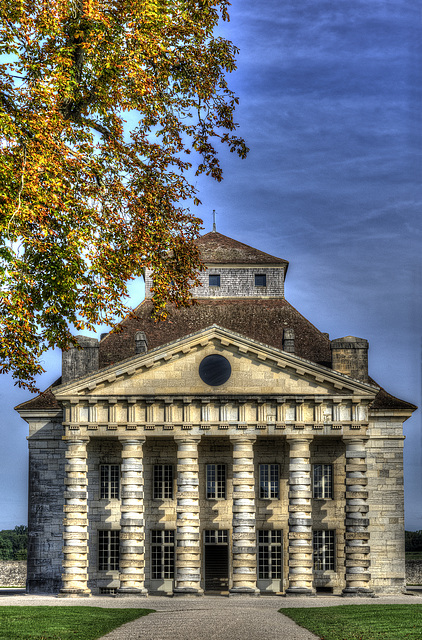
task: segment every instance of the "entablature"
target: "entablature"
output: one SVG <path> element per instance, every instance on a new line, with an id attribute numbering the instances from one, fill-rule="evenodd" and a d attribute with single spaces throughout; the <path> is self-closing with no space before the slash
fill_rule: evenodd
<path id="1" fill-rule="evenodd" d="M 353 396 L 338 397 L 246 395 L 240 398 L 236 396 L 162 396 L 92 397 L 88 400 L 82 397 L 74 397 L 64 402 L 64 417 L 63 424 L 66 430 L 71 432 L 82 431 L 96 435 L 111 435 L 117 431 L 124 433 L 136 431 L 143 432 L 154 431 L 158 434 L 179 431 L 192 431 L 198 434 L 209 433 L 249 431 L 277 435 L 305 432 L 321 435 L 340 435 L 346 432 L 365 431 L 368 425 L 368 411 L 369 399 L 365 397 L 358 399 Z"/>
<path id="2" fill-rule="evenodd" d="M 314 423 L 250 423 L 215 423 L 211 422 L 197 424 L 191 423 L 118 423 L 63 423 L 65 435 L 65 439 L 78 437 L 129 438 L 151 435 L 161 437 L 175 436 L 181 434 L 196 436 L 238 436 L 242 435 L 274 437 L 288 436 L 293 437 L 337 437 L 367 437 L 368 422 L 335 424 L 329 423 L 321 425 Z"/>
<path id="3" fill-rule="evenodd" d="M 197 395 L 185 396 L 112 396 L 71 397 L 63 402 L 65 424 L 245 424 L 286 424 L 315 424 L 318 429 L 319 425 L 332 424 L 360 424 L 368 421 L 368 407 L 370 399 L 351 396 L 326 396 L 320 397 L 300 395 L 271 396 L 257 395 L 233 396 Z"/>

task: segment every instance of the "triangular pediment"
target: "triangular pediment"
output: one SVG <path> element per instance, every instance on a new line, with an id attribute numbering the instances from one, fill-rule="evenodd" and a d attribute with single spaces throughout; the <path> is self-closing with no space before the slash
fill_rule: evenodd
<path id="1" fill-rule="evenodd" d="M 119 363 L 57 387 L 53 393 L 59 401 L 78 396 L 94 396 L 193 395 L 248 395 L 252 394 L 269 395 L 356 395 L 370 397 L 376 395 L 378 388 L 353 379 L 327 368 L 258 342 L 226 329 L 215 325 L 152 350 L 145 354 L 135 356 Z M 200 366 L 206 356 L 217 355 L 229 362 L 230 374 L 224 383 L 205 382 L 200 376 Z"/>

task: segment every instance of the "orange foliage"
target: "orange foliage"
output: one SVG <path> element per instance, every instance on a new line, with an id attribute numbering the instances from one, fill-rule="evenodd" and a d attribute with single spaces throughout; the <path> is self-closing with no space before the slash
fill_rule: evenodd
<path id="1" fill-rule="evenodd" d="M 226 0 L 0 0 L 0 372 L 12 371 L 19 384 L 32 388 L 34 375 L 42 371 L 39 356 L 53 345 L 65 349 L 73 342 L 69 327 L 92 329 L 97 323 L 110 322 L 128 311 L 124 303 L 128 282 L 148 268 L 153 269 L 156 317 L 165 317 L 165 303 L 189 304 L 189 287 L 201 265 L 194 243 L 202 222 L 185 208 L 185 200 L 199 200 L 185 173 L 191 168 L 190 151 L 200 155 L 197 171 L 221 180 L 222 175 L 214 143 L 221 141 L 243 158 L 247 151 L 244 142 L 236 136 L 233 115 L 237 100 L 226 84 L 226 74 L 235 68 L 235 46 L 213 34 L 220 18 L 228 19 Z M 136 122 L 131 128 L 125 120 Z"/>

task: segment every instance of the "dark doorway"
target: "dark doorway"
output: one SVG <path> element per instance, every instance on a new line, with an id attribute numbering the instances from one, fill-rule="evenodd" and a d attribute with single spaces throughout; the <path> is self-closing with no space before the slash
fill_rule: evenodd
<path id="1" fill-rule="evenodd" d="M 228 590 L 228 545 L 208 544 L 205 547 L 205 591 L 224 591 Z"/>

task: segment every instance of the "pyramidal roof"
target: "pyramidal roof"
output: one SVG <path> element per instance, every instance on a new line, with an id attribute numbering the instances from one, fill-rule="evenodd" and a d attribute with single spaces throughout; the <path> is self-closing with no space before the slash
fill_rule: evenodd
<path id="1" fill-rule="evenodd" d="M 196 243 L 201 252 L 202 261 L 206 264 L 272 264 L 288 266 L 288 261 L 271 255 L 221 234 L 215 231 L 211 231 L 197 239 Z"/>

